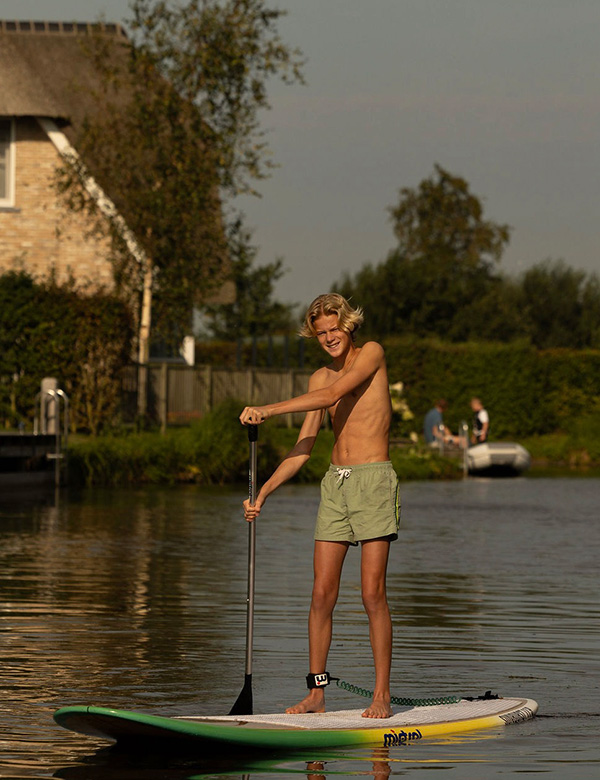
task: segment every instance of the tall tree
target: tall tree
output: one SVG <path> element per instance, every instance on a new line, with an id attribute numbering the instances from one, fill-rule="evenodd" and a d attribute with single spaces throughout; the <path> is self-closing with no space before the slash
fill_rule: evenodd
<path id="1" fill-rule="evenodd" d="M 477 267 L 500 259 L 510 234 L 510 226 L 498 224 L 483 218 L 483 206 L 481 200 L 470 192 L 466 179 L 451 174 L 436 163 L 434 176 L 421 181 L 417 189 L 401 188 L 399 204 L 389 209 L 398 243 L 397 251 L 409 261 L 416 261 L 430 257 L 447 257 L 464 267 Z"/>
<path id="2" fill-rule="evenodd" d="M 284 274 L 283 261 L 279 259 L 272 263 L 258 267 L 253 266 L 256 256 L 256 248 L 251 245 L 249 232 L 238 221 L 229 228 L 229 254 L 232 264 L 232 276 L 236 293 L 234 302 L 227 304 L 210 304 L 204 307 L 208 320 L 208 327 L 216 338 L 230 340 L 251 336 L 262 336 L 279 332 L 288 332 L 293 326 L 292 305 L 287 305 L 273 300 L 273 285 Z"/>
<path id="3" fill-rule="evenodd" d="M 341 291 L 367 306 L 370 314 L 365 331 L 380 335 L 409 332 L 422 336 L 434 334 L 457 340 L 466 338 L 469 322 L 457 320 L 456 313 L 488 294 L 497 281 L 493 261 L 498 261 L 509 236 L 509 227 L 484 219 L 481 200 L 471 193 L 467 182 L 436 165 L 434 175 L 422 181 L 417 189 L 402 188 L 398 205 L 389 209 L 398 245 L 383 263 L 363 268 L 354 279 L 346 277 L 341 284 Z"/>
<path id="4" fill-rule="evenodd" d="M 91 214 L 97 230 L 111 237 L 116 280 L 121 288 L 138 298 L 141 363 L 147 359 L 151 314 L 162 339 L 177 340 L 188 329 L 192 310 L 222 283 L 228 268 L 226 238 L 222 215 L 222 200 L 251 189 L 251 182 L 266 176 L 270 163 L 258 119 L 259 111 L 268 107 L 267 80 L 276 75 L 288 82 L 302 79 L 300 53 L 287 47 L 278 36 L 277 25 L 283 11 L 269 9 L 263 0 L 189 0 L 183 3 L 167 0 L 133 0 L 130 24 L 134 37 L 124 45 L 98 35 L 89 51 L 101 76 L 93 107 L 81 125 L 76 144 L 80 158 L 62 167 L 60 185 L 70 207 Z M 101 199 L 90 196 L 89 177 L 91 173 L 116 206 L 108 223 Z M 141 251 L 131 253 L 132 235 Z"/>

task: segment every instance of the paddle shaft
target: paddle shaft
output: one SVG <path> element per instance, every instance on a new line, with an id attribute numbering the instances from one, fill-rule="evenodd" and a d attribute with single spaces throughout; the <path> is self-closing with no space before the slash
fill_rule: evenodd
<path id="1" fill-rule="evenodd" d="M 245 676 L 244 686 L 228 715 L 244 715 L 253 713 L 252 676 L 252 661 L 254 610 L 255 570 L 256 521 L 248 522 L 249 530 L 248 553 L 247 613 L 246 626 L 246 643 Z M 249 496 L 250 504 L 254 506 L 256 499 L 258 425 L 248 425 L 249 453 Z"/>
<path id="2" fill-rule="evenodd" d="M 248 557 L 247 611 L 246 634 L 246 658 L 245 671 L 246 675 L 252 675 L 252 661 L 254 614 L 255 570 L 256 526 L 256 522 L 252 520 L 249 524 Z M 248 430 L 248 436 L 250 449 L 249 462 L 249 497 L 250 503 L 253 507 L 256 501 L 257 475 L 257 451 L 258 425 L 249 425 Z"/>

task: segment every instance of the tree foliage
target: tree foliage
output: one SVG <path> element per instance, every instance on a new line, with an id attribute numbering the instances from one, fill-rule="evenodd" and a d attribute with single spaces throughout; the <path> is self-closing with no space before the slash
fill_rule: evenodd
<path id="1" fill-rule="evenodd" d="M 283 12 L 269 9 L 263 0 L 189 0 L 183 3 L 154 0 L 136 0 L 131 4 L 133 38 L 126 44 L 98 34 L 88 51 L 100 76 L 93 106 L 79 128 L 75 144 L 82 160 L 62 167 L 59 185 L 70 208 L 92 214 L 97 232 L 111 236 L 116 283 L 141 299 L 144 282 L 153 294 L 153 322 L 163 340 L 178 340 L 189 328 L 192 309 L 210 296 L 221 285 L 229 268 L 221 199 L 250 189 L 250 182 L 266 175 L 269 165 L 268 150 L 259 128 L 258 111 L 268 108 L 267 79 L 276 75 L 289 82 L 301 78 L 299 54 L 280 42 L 276 25 Z M 127 228 L 119 218 L 106 219 L 106 213 L 86 187 L 86 174 L 89 170 L 114 203 Z M 130 230 L 145 257 L 131 252 Z"/>
<path id="2" fill-rule="evenodd" d="M 281 77 L 285 83 L 302 82 L 303 59 L 299 49 L 292 49 L 282 41 L 277 31 L 278 22 L 286 12 L 268 7 L 264 0 L 190 0 L 180 3 L 157 0 L 134 0 L 132 26 L 138 51 L 150 59 L 156 69 L 186 102 L 195 106 L 206 129 L 203 136 L 213 152 L 221 186 L 235 193 L 251 189 L 250 181 L 264 177 L 271 164 L 258 117 L 259 111 L 270 107 L 266 83 L 271 76 Z"/>
<path id="3" fill-rule="evenodd" d="M 510 230 L 508 225 L 502 225 L 483 219 L 483 207 L 480 199 L 471 193 L 465 179 L 451 174 L 436 163 L 434 176 L 420 182 L 417 189 L 401 188 L 399 204 L 389 209 L 394 226 L 394 232 L 398 241 L 397 252 L 409 262 L 417 262 L 432 258 L 445 258 L 454 265 L 466 268 L 474 268 L 499 260 L 508 241 Z"/>
<path id="4" fill-rule="evenodd" d="M 596 275 L 587 276 L 583 271 L 570 268 L 562 261 L 551 261 L 547 260 L 527 270 L 521 277 L 521 289 L 523 320 L 523 329 L 533 344 L 541 348 L 556 347 L 577 347 L 600 346 L 600 285 Z"/>
<path id="5" fill-rule="evenodd" d="M 229 304 L 214 304 L 204 307 L 210 332 L 216 339 L 231 340 L 252 336 L 262 336 L 279 332 L 289 332 L 292 328 L 292 315 L 293 305 L 286 305 L 274 300 L 273 284 L 284 274 L 283 261 L 279 259 L 272 263 L 257 267 L 253 266 L 258 251 L 251 245 L 249 234 L 238 221 L 232 225 L 229 232 L 229 254 L 232 265 L 232 276 L 235 286 L 235 300 Z"/>
<path id="6" fill-rule="evenodd" d="M 389 209 L 398 243 L 385 262 L 374 267 L 366 266 L 354 278 L 346 277 L 339 286 L 342 294 L 352 294 L 371 313 L 365 330 L 373 334 L 385 335 L 406 330 L 419 335 L 444 334 L 453 339 L 463 339 L 466 331 L 455 315 L 472 301 L 477 301 L 494 284 L 495 274 L 492 262 L 500 259 L 503 249 L 509 238 L 509 227 L 484 219 L 481 201 L 470 192 L 467 182 L 436 165 L 434 175 L 422 181 L 417 189 L 402 188 L 398 205 Z"/>
<path id="7" fill-rule="evenodd" d="M 364 328 L 365 334 L 380 337 L 409 333 L 420 337 L 436 336 L 454 342 L 474 340 L 508 342 L 521 339 L 539 348 L 560 347 L 600 347 L 600 283 L 597 277 L 570 268 L 562 261 L 543 261 L 516 278 L 500 274 L 496 267 L 509 237 L 509 227 L 484 219 L 481 201 L 470 192 L 467 182 L 436 165 L 434 176 L 421 182 L 417 189 L 402 188 L 400 204 L 390 209 L 398 245 L 381 264 L 366 265 L 353 276 L 346 275 L 334 288 L 363 306 L 368 314 Z"/>

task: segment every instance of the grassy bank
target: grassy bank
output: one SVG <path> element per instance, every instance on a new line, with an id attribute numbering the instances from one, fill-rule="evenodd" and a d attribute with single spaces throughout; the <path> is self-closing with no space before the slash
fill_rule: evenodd
<path id="1" fill-rule="evenodd" d="M 169 430 L 166 435 L 155 433 L 134 433 L 96 437 L 71 437 L 68 450 L 69 479 L 72 484 L 113 486 L 131 484 L 170 484 L 190 482 L 209 485 L 246 482 L 248 469 L 248 442 L 246 432 L 237 421 L 241 405 L 234 402 L 225 404 L 189 428 Z M 391 458 L 401 479 L 432 479 L 461 477 L 459 465 L 422 448 L 399 449 L 392 449 Z M 259 479 L 270 474 L 296 441 L 298 431 L 267 424 L 261 427 L 258 451 Z M 333 443 L 333 432 L 323 429 L 317 439 L 311 458 L 295 478 L 299 482 L 319 481 L 328 467 Z"/>
<path id="2" fill-rule="evenodd" d="M 197 482 L 203 484 L 224 484 L 246 479 L 248 467 L 248 447 L 246 433 L 236 418 L 240 408 L 239 404 L 227 403 L 190 427 L 169 430 L 165 436 L 155 432 L 129 433 L 96 437 L 73 437 L 68 446 L 69 482 L 90 485 L 118 485 L 144 483 L 153 484 L 172 484 L 180 482 Z M 261 436 L 259 451 L 259 468 L 263 468 L 277 456 L 270 430 Z"/>
<path id="3" fill-rule="evenodd" d="M 73 437 L 69 447 L 69 476 L 71 483 L 109 486 L 131 484 L 171 484 L 189 482 L 210 485 L 246 482 L 248 467 L 248 445 L 246 432 L 237 421 L 240 404 L 231 401 L 188 428 L 169 430 L 165 436 L 155 433 L 135 433 L 97 437 Z M 564 432 L 528 438 L 520 441 L 531 453 L 533 461 L 532 473 L 539 469 L 553 468 L 580 472 L 600 469 L 600 416 L 576 421 Z M 391 459 L 401 480 L 453 479 L 462 477 L 462 460 L 444 458 L 422 446 L 392 447 Z M 259 453 L 259 480 L 269 475 L 294 444 L 299 431 L 266 424 L 260 428 Z M 319 436 L 310 459 L 296 477 L 297 482 L 314 482 L 320 480 L 327 468 L 333 443 L 332 431 L 322 430 Z"/>
<path id="4" fill-rule="evenodd" d="M 600 469 L 600 415 L 589 415 L 569 422 L 564 431 L 524 439 L 520 442 L 531 453 L 533 464 L 533 469 L 553 468 L 566 469 L 577 472 L 596 471 Z"/>

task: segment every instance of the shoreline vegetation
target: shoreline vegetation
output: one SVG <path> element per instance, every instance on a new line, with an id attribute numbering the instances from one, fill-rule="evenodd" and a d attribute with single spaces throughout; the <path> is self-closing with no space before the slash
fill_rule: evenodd
<path id="1" fill-rule="evenodd" d="M 187 428 L 170 428 L 165 435 L 155 432 L 121 432 L 94 437 L 75 435 L 69 440 L 68 465 L 70 483 L 91 486 L 120 486 L 132 484 L 184 484 L 223 485 L 243 482 L 247 479 L 248 447 L 246 432 L 237 421 L 237 405 L 227 403 Z M 572 425 L 569 431 L 523 438 L 519 441 L 533 456 L 529 476 L 554 474 L 593 475 L 600 473 L 600 419 Z M 455 455 L 445 457 L 421 444 L 402 441 L 391 445 L 390 456 L 401 481 L 463 478 L 462 458 Z M 266 425 L 260 428 L 258 474 L 270 473 L 293 445 L 299 430 Z M 334 434 L 325 428 L 320 433 L 310 459 L 297 476 L 296 482 L 319 482 L 328 467 Z"/>

